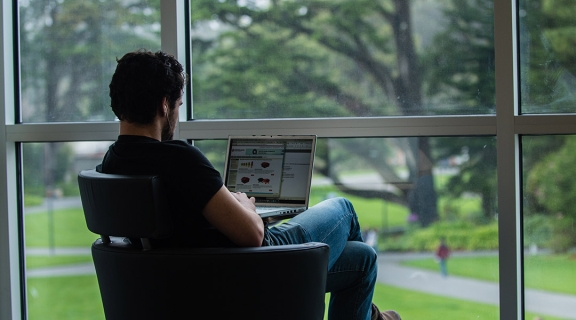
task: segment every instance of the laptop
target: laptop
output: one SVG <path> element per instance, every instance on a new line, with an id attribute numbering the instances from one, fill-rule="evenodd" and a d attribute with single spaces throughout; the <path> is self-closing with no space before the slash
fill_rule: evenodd
<path id="1" fill-rule="evenodd" d="M 308 209 L 314 157 L 317 137 L 313 135 L 274 135 L 272 136 L 229 136 L 224 173 L 224 183 L 230 192 L 241 192 L 246 193 L 248 197 L 255 197 L 256 212 L 263 218 L 286 218 L 294 216 Z"/>

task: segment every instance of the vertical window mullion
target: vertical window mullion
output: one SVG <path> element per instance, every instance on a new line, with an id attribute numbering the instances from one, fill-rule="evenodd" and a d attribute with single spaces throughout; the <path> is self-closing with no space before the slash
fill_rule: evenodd
<path id="1" fill-rule="evenodd" d="M 494 25 L 496 76 L 497 144 L 498 205 L 499 243 L 500 319 L 523 319 L 523 305 L 521 243 L 521 227 L 519 197 L 519 176 L 520 178 L 518 136 L 515 132 L 514 120 L 518 113 L 517 83 L 516 0 L 508 1 L 494 1 Z"/>
<path id="2" fill-rule="evenodd" d="M 164 52 L 174 55 L 183 66 L 187 73 L 191 76 L 190 63 L 190 43 L 188 34 L 189 24 L 189 8 L 188 1 L 169 0 L 167 1 L 161 1 L 161 47 Z M 192 117 L 191 78 L 189 80 L 183 96 L 183 106 L 186 106 L 187 112 L 180 112 L 180 121 L 184 121 Z M 180 135 L 180 128 L 178 125 L 174 134 L 174 139 L 179 139 Z"/>
<path id="3" fill-rule="evenodd" d="M 18 216 L 17 211 L 17 175 L 16 146 L 14 141 L 8 141 L 6 134 L 6 127 L 15 123 L 15 92 L 17 88 L 14 81 L 17 70 L 14 63 L 16 43 L 14 36 L 15 24 L 14 16 L 16 1 L 3 1 L 0 5 L 0 32 L 1 36 L 0 45 L 0 77 L 3 77 L 0 81 L 0 159 L 0 184 L 0 319 L 23 319 L 21 297 L 23 289 L 20 285 L 21 281 L 21 270 L 20 261 Z"/>

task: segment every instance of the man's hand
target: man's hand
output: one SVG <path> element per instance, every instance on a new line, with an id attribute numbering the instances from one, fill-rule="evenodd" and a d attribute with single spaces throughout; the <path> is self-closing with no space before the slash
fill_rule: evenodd
<path id="1" fill-rule="evenodd" d="M 262 245 L 262 241 L 264 237 L 264 224 L 261 217 L 255 211 L 255 198 L 249 197 L 243 192 L 232 193 L 223 185 L 218 192 L 214 195 L 206 205 L 202 213 L 209 223 L 221 232 L 239 246 L 248 247 L 257 247 Z"/>
<path id="2" fill-rule="evenodd" d="M 241 192 L 232 193 L 232 195 L 239 201 L 241 205 L 250 210 L 254 211 L 256 210 L 255 205 L 255 198 L 253 197 L 248 198 L 246 194 Z"/>

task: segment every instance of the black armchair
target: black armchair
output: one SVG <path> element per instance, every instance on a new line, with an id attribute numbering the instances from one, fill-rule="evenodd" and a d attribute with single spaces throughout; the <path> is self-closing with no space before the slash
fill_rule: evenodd
<path id="1" fill-rule="evenodd" d="M 251 248 L 152 248 L 148 239 L 168 236 L 171 228 L 167 206 L 161 191 L 160 179 L 155 176 L 134 176 L 103 174 L 90 169 L 79 172 L 78 180 L 85 217 L 89 230 L 102 236 L 92 244 L 92 252 L 106 319 L 313 319 L 323 319 L 328 253 L 329 247 L 323 243 Z M 125 242 L 123 237 L 142 238 L 142 246 Z"/>

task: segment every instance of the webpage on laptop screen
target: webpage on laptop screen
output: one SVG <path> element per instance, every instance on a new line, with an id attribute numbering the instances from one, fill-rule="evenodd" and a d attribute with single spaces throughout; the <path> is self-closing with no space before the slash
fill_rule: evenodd
<path id="1" fill-rule="evenodd" d="M 234 145 L 231 150 L 229 167 L 228 190 L 238 192 L 245 192 L 251 196 L 260 197 L 280 197 L 281 186 L 285 153 L 285 144 L 268 144 L 266 145 Z"/>

